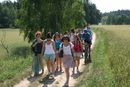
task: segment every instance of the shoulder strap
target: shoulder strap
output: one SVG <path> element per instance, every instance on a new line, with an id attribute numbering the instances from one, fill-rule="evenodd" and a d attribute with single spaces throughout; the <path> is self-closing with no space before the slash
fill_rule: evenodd
<path id="1" fill-rule="evenodd" d="M 71 43 L 69 43 L 71 49 L 72 51 L 71 44 Z"/>
<path id="2" fill-rule="evenodd" d="M 61 47 L 63 50 L 63 43 L 61 43 Z"/>

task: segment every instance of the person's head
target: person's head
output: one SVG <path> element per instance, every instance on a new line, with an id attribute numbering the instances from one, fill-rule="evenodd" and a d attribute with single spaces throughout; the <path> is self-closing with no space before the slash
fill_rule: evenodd
<path id="1" fill-rule="evenodd" d="M 51 37 L 52 35 L 52 33 L 50 32 L 46 33 L 49 34 Z"/>
<path id="2" fill-rule="evenodd" d="M 49 31 L 46 36 L 47 41 L 51 41 L 52 37 Z"/>
<path id="3" fill-rule="evenodd" d="M 77 34 L 75 34 L 74 37 L 74 41 L 79 41 L 79 38 Z"/>
<path id="4" fill-rule="evenodd" d="M 62 34 L 65 35 L 69 34 L 68 33 L 68 31 L 66 31 Z"/>
<path id="5" fill-rule="evenodd" d="M 73 29 L 71 29 L 71 33 L 75 33 L 75 30 Z"/>
<path id="6" fill-rule="evenodd" d="M 86 29 L 84 29 L 83 32 L 86 33 L 89 31 Z"/>
<path id="7" fill-rule="evenodd" d="M 35 38 L 41 38 L 42 37 L 42 33 L 39 31 L 38 30 L 35 34 Z"/>
<path id="8" fill-rule="evenodd" d="M 89 27 L 90 25 L 90 23 L 88 23 L 87 22 L 86 27 Z"/>
<path id="9" fill-rule="evenodd" d="M 62 42 L 65 43 L 69 43 L 70 42 L 70 38 L 68 36 L 64 36 L 62 39 Z"/>
<path id="10" fill-rule="evenodd" d="M 57 31 L 55 34 L 55 38 L 60 38 L 60 35 Z"/>

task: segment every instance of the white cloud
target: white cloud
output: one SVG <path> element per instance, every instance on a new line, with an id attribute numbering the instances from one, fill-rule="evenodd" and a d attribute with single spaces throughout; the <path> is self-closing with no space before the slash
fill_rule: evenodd
<path id="1" fill-rule="evenodd" d="M 117 10 L 121 9 L 119 10 L 124 9 L 130 9 L 130 4 L 129 6 L 130 1 L 128 0 L 91 0 L 92 3 L 96 4 L 97 8 L 100 10 L 102 11 L 100 12 L 107 12 L 115 10 L 113 11 Z"/>

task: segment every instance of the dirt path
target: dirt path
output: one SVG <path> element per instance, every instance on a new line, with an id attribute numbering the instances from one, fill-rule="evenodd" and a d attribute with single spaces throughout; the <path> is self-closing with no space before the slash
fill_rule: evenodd
<path id="1" fill-rule="evenodd" d="M 66 77 L 64 72 L 60 73 L 59 71 L 57 74 L 58 75 L 56 75 L 54 80 L 50 81 L 49 82 L 46 78 L 48 77 L 44 77 L 47 75 L 43 74 L 45 75 L 41 77 L 33 78 L 28 77 L 24 79 L 19 83 L 13 86 L 16 87 L 62 87 L 63 86 L 65 81 L 65 77 Z M 70 80 L 69 87 L 74 87 L 74 86 L 77 82 L 77 80 L 80 75 L 80 74 L 76 74 L 70 77 Z M 79 68 L 82 75 L 82 71 L 83 72 L 85 66 L 82 64 L 84 64 L 84 60 L 82 57 L 81 62 Z M 94 48 L 94 44 L 96 39 L 96 35 L 97 34 L 93 33 L 93 37 L 92 42 L 93 43 L 91 47 L 92 50 Z M 70 69 L 70 74 L 71 76 L 72 74 L 72 69 Z M 91 66 L 87 67 L 89 68 L 90 71 Z M 46 67 L 45 70 L 46 71 L 47 71 Z M 48 73 L 46 72 L 45 72 L 46 74 Z"/>

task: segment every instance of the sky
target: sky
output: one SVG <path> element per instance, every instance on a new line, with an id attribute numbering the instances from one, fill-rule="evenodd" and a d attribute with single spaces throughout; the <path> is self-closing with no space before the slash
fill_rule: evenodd
<path id="1" fill-rule="evenodd" d="M 123 10 L 129 9 L 130 11 L 130 0 L 89 0 L 93 3 L 96 4 L 97 10 L 98 8 L 101 12 L 105 13 L 103 12 L 108 12 L 113 11 L 120 10 L 124 9 Z"/>
<path id="2" fill-rule="evenodd" d="M 89 0 L 93 3 L 96 4 L 97 9 L 99 9 L 102 13 L 107 12 L 119 10 L 124 10 L 129 9 L 130 11 L 130 0 Z M 0 0 L 0 2 L 1 2 L 5 0 Z M 17 1 L 15 0 L 10 0 L 13 1 Z"/>

